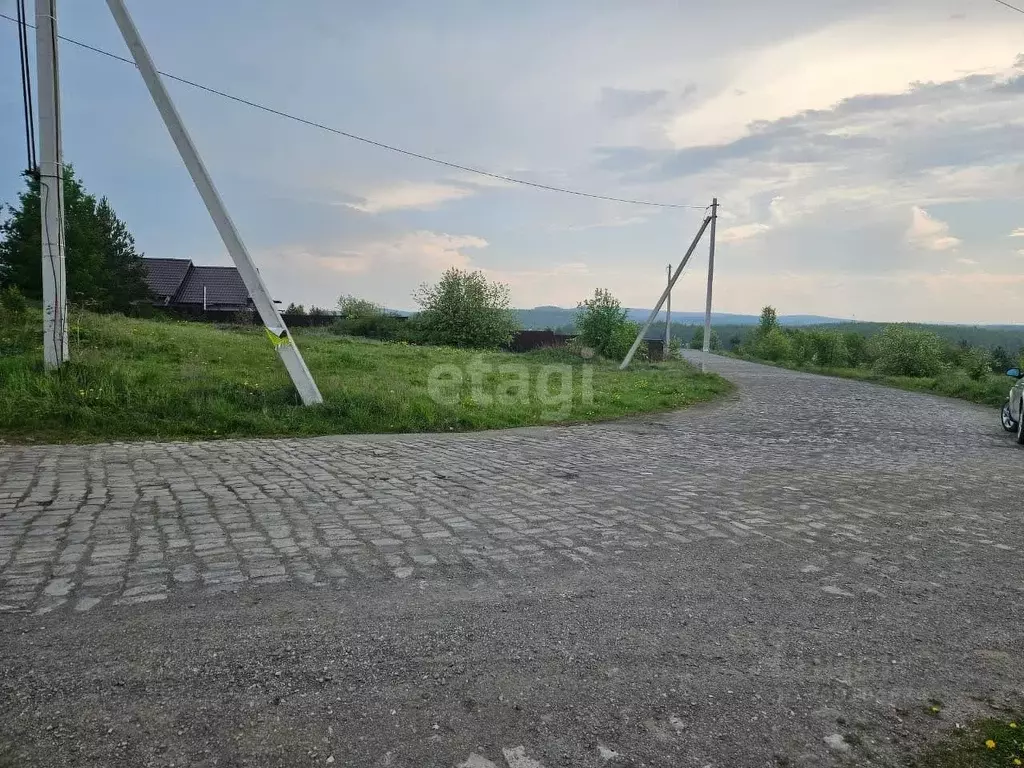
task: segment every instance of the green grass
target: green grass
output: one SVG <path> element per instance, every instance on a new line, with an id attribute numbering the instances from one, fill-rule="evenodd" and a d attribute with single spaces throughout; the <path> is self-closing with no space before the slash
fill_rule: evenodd
<path id="1" fill-rule="evenodd" d="M 961 370 L 953 370 L 934 377 L 904 377 L 880 375 L 869 369 L 861 368 L 834 368 L 784 362 L 771 362 L 747 356 L 733 355 L 756 362 L 811 373 L 873 382 L 910 391 L 931 393 L 966 400 L 985 405 L 1002 406 L 1014 381 L 1002 374 L 990 374 L 980 380 L 974 380 Z"/>
<path id="2" fill-rule="evenodd" d="M 295 335 L 325 398 L 323 406 L 301 407 L 284 369 L 262 329 L 222 328 L 196 323 L 132 319 L 75 312 L 70 320 L 71 362 L 54 374 L 42 372 L 41 315 L 33 311 L 23 323 L 0 323 L 0 437 L 8 440 L 83 441 L 153 438 L 157 439 L 444 431 L 460 431 L 601 420 L 641 413 L 677 409 L 712 399 L 732 389 L 730 384 L 716 375 L 702 375 L 683 363 L 635 364 L 631 370 L 620 373 L 612 362 L 591 364 L 593 398 L 587 403 L 583 383 L 584 361 L 559 351 L 540 351 L 523 355 L 380 343 L 339 337 L 317 330 Z M 453 365 L 463 370 L 472 363 L 496 366 L 523 365 L 532 385 L 524 401 L 474 398 L 469 384 L 445 390 L 453 399 L 441 403 L 428 392 L 428 375 L 436 365 Z M 536 391 L 537 377 L 551 365 L 571 365 L 572 390 L 563 391 L 559 374 L 550 375 L 547 402 Z M 485 396 L 510 383 L 514 374 L 495 370 L 480 376 Z"/>
<path id="3" fill-rule="evenodd" d="M 1015 718 L 1001 719 L 985 719 L 955 732 L 939 745 L 930 748 L 911 764 L 916 768 L 1013 768 L 1024 765 L 1024 726 Z"/>

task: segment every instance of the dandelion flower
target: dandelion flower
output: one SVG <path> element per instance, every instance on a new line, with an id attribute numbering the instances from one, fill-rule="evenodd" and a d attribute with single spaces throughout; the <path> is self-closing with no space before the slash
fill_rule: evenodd
<path id="1" fill-rule="evenodd" d="M 1009 725 L 1010 728 L 1014 729 L 1018 728 L 1018 724 L 1015 722 L 1010 722 Z"/>
<path id="2" fill-rule="evenodd" d="M 985 745 L 988 749 L 995 749 L 996 747 L 996 743 L 993 739 L 990 739 L 986 740 Z"/>

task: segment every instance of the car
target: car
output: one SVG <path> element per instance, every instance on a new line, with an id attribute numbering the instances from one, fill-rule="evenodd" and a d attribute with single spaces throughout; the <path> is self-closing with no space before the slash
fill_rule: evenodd
<path id="1" fill-rule="evenodd" d="M 1009 395 L 1001 410 L 1001 420 L 1003 428 L 1007 431 L 1016 433 L 1016 439 L 1019 444 L 1024 444 L 1024 375 L 1019 368 L 1013 368 L 1007 371 L 1007 376 L 1015 379 L 1015 383 L 1010 390 Z"/>

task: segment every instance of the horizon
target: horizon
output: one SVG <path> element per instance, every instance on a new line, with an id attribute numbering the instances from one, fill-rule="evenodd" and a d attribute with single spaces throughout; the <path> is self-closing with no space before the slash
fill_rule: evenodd
<path id="1" fill-rule="evenodd" d="M 1014 325 L 1024 276 L 1024 223 L 1020 208 L 1024 145 L 1017 116 L 1024 101 L 1024 19 L 995 3 L 914 0 L 894 8 L 880 0 L 823 4 L 792 0 L 770 7 L 744 0 L 690 9 L 657 0 L 645 11 L 573 0 L 555 6 L 530 0 L 511 9 L 458 3 L 339 6 L 326 0 L 309 0 L 301 16 L 275 4 L 183 2 L 136 5 L 136 21 L 159 69 L 376 141 L 528 182 L 603 195 L 697 207 L 673 210 L 561 194 L 433 164 L 303 126 L 171 81 L 168 87 L 265 281 L 281 301 L 331 306 L 340 294 L 352 294 L 389 306 L 405 305 L 416 286 L 451 266 L 480 270 L 510 287 L 514 304 L 570 306 L 603 286 L 631 307 L 653 304 L 664 284 L 665 264 L 679 260 L 712 197 L 720 198 L 714 311 L 755 315 L 766 304 L 791 314 L 971 325 Z M 229 259 L 134 67 L 61 42 L 63 149 L 90 193 L 107 197 L 146 255 L 227 266 Z M 122 56 L 127 52 L 110 16 L 83 4 L 65 4 L 59 33 Z M 703 306 L 706 238 L 672 296 L 678 304 Z M 13 202 L 20 188 L 23 153 L 15 141 L 0 159 L 0 201 Z M 20 87 L 9 77 L 0 83 L 0 126 L 11 137 L 21 133 Z M 16 51 L 16 26 L 0 19 L 0 33 Z"/>

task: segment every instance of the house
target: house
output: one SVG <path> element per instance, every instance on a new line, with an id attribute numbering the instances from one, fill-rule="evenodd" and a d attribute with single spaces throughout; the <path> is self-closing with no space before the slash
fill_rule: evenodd
<path id="1" fill-rule="evenodd" d="M 241 312 L 249 309 L 254 305 L 236 267 L 212 266 L 197 266 L 187 259 L 159 258 L 143 258 L 147 271 L 147 281 L 155 306 L 192 313 L 209 311 L 226 312 Z"/>

